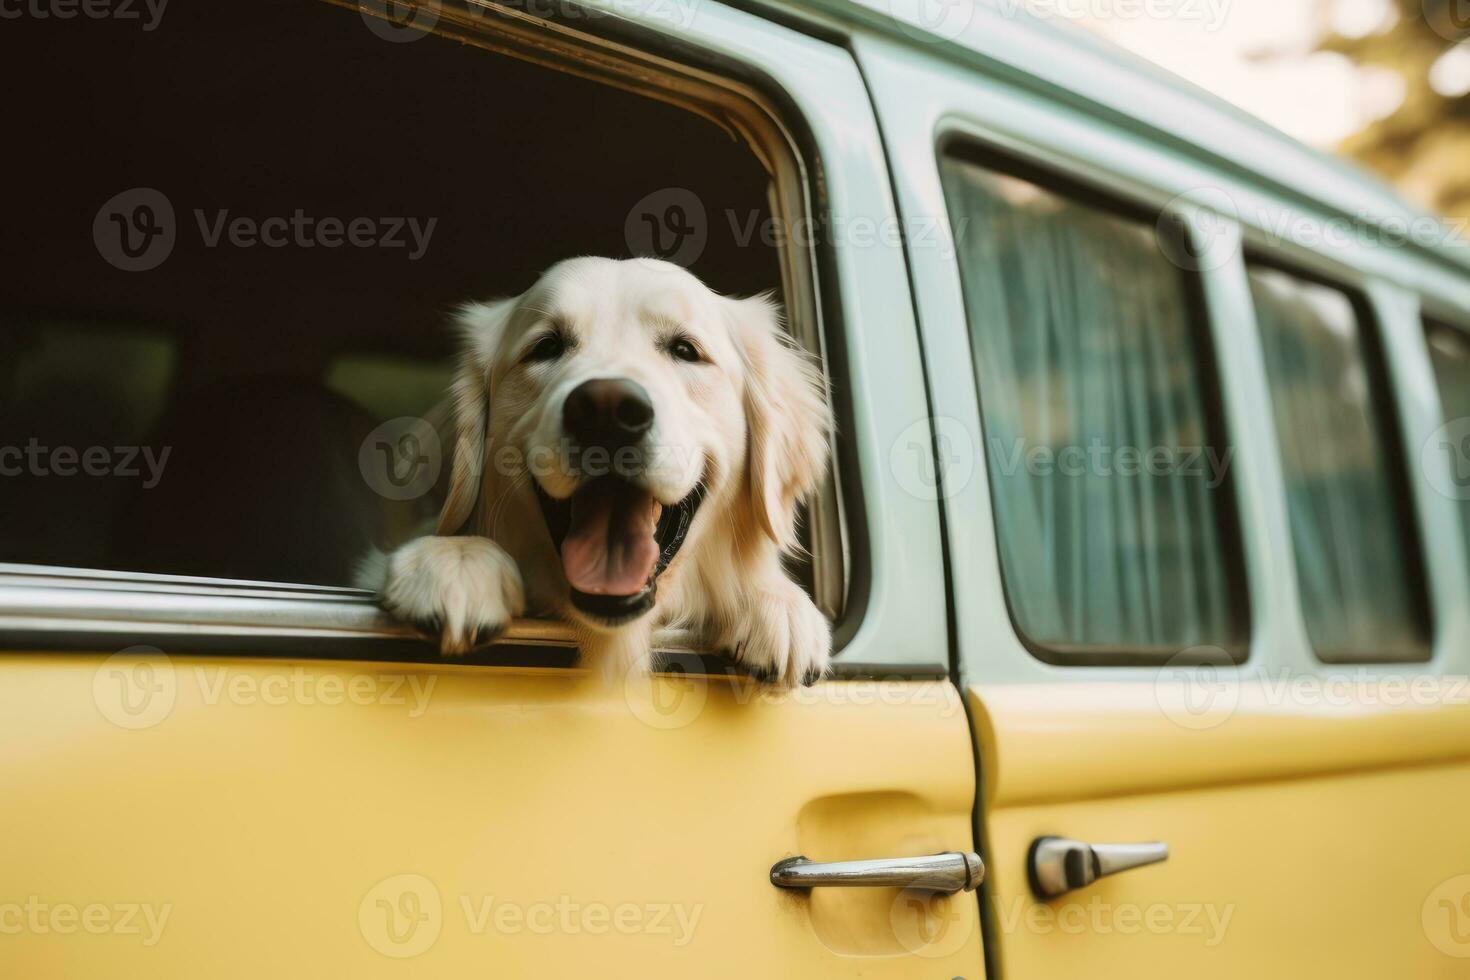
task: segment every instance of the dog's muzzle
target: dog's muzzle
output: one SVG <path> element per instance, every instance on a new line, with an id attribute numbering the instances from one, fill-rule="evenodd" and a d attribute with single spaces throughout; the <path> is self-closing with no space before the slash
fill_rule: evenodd
<path id="1" fill-rule="evenodd" d="M 690 530 L 696 513 L 707 491 L 702 481 L 684 498 L 674 505 L 661 507 L 652 528 L 652 540 L 657 549 L 657 556 L 649 573 L 634 590 L 598 588 L 590 592 L 578 587 L 578 582 L 598 581 L 595 573 L 584 579 L 568 568 L 567 544 L 580 508 L 600 510 L 607 504 L 590 498 L 648 495 L 643 491 L 616 476 L 608 475 L 585 483 L 569 498 L 562 500 L 552 498 L 533 480 L 547 527 L 561 557 L 569 581 L 571 603 L 580 611 L 609 625 L 628 622 L 649 611 L 654 606 L 658 579 L 678 554 Z M 619 547 L 621 543 L 609 541 L 602 546 L 608 549 Z"/>
<path id="2" fill-rule="evenodd" d="M 658 577 L 673 560 L 686 537 L 703 496 L 703 483 L 678 503 L 663 507 L 642 484 L 649 461 L 647 442 L 655 417 L 653 401 L 643 386 L 628 378 L 601 378 L 582 382 L 567 395 L 562 410 L 563 431 L 577 449 L 580 481 L 572 495 L 562 502 L 549 497 L 537 482 L 537 490 L 549 532 L 558 549 L 574 608 L 610 626 L 625 622 L 647 612 L 654 604 Z"/>

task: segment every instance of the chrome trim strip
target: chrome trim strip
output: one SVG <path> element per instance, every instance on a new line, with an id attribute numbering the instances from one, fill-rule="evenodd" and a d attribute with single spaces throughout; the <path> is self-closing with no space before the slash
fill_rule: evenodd
<path id="1" fill-rule="evenodd" d="M 166 634 L 196 637 L 349 638 L 426 643 L 414 630 L 391 619 L 376 606 L 370 593 L 350 588 L 64 568 L 0 563 L 0 633 Z M 502 645 L 575 646 L 574 634 L 565 624 L 536 620 L 517 620 L 500 639 Z"/>
<path id="2" fill-rule="evenodd" d="M 307 658 L 390 660 L 396 662 L 438 662 L 436 647 L 408 627 L 391 619 L 376 606 L 372 593 L 352 588 L 5 563 L 0 563 L 0 651 L 36 648 L 82 650 L 187 641 L 191 652 Z M 514 622 L 490 648 L 450 662 L 465 665 L 571 666 L 576 660 L 576 634 L 564 623 L 523 618 Z M 698 650 L 687 631 L 659 630 L 653 638 L 665 671 L 722 678 L 745 676 L 743 668 L 727 657 Z M 929 680 L 949 676 L 943 664 L 873 664 L 838 660 L 833 663 L 833 680 Z M 317 645 L 305 649 L 291 641 L 315 641 Z"/>

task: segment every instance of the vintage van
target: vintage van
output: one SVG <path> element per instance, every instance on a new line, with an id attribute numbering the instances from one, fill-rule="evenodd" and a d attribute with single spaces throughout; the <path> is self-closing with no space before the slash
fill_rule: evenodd
<path id="1" fill-rule="evenodd" d="M 11 145 L 0 363 L 0 973 L 7 977 L 540 976 L 875 978 L 1458 977 L 1470 974 L 1470 514 L 1470 252 L 1451 228 L 1202 93 L 1023 5 L 915 0 L 572 0 L 134 5 L 36 1 L 0 33 Z M 557 624 L 525 621 L 480 655 L 449 663 L 350 586 L 354 558 L 431 511 L 440 452 L 414 423 L 442 393 L 452 339 L 440 325 L 453 302 L 517 291 L 552 260 L 577 253 L 664 255 L 731 293 L 777 288 L 794 332 L 827 366 L 839 422 L 833 478 L 806 520 L 810 558 L 797 571 L 836 626 L 835 675 L 810 689 L 774 693 L 670 634 L 663 672 L 610 689 L 583 670 Z"/>

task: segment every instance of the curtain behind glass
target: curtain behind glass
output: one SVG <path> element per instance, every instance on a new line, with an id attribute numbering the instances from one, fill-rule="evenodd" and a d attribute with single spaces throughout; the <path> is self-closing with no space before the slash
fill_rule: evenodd
<path id="1" fill-rule="evenodd" d="M 945 184 L 958 251 L 982 410 L 986 456 L 1007 596 L 1018 627 L 1032 642 L 1055 649 L 1098 648 L 1168 652 L 1198 645 L 1230 646 L 1238 637 L 1231 619 L 1227 556 L 1219 529 L 1220 484 L 1230 457 L 1209 444 L 1191 320 L 1181 272 L 1160 254 L 1151 227 L 1069 201 L 1028 183 L 952 159 L 945 164 Z"/>
<path id="2" fill-rule="evenodd" d="M 1403 462 L 1389 455 L 1366 364 L 1357 311 L 1344 292 L 1273 269 L 1252 268 L 1250 277 L 1282 459 L 1302 610 L 1314 648 L 1329 659 L 1416 659 L 1424 654 L 1422 627 L 1410 589 L 1409 554 L 1388 468 Z"/>

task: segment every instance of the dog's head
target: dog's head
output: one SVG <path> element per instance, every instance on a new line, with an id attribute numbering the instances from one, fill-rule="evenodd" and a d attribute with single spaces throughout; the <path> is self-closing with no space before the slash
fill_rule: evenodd
<path id="1" fill-rule="evenodd" d="M 784 550 L 796 545 L 796 508 L 823 477 L 831 422 L 821 375 L 787 340 L 772 303 L 763 297 L 736 299 L 719 296 L 678 266 L 652 260 L 579 258 L 558 263 L 521 297 L 463 308 L 460 318 L 466 342 L 454 388 L 455 446 L 450 488 L 440 520 L 440 534 L 470 529 L 499 536 L 497 508 L 511 495 L 534 494 L 546 534 L 541 537 L 559 560 L 571 613 L 589 625 L 607 628 L 636 619 L 655 606 L 658 578 L 682 553 L 700 547 L 703 529 L 718 523 L 737 538 L 762 535 Z"/>

